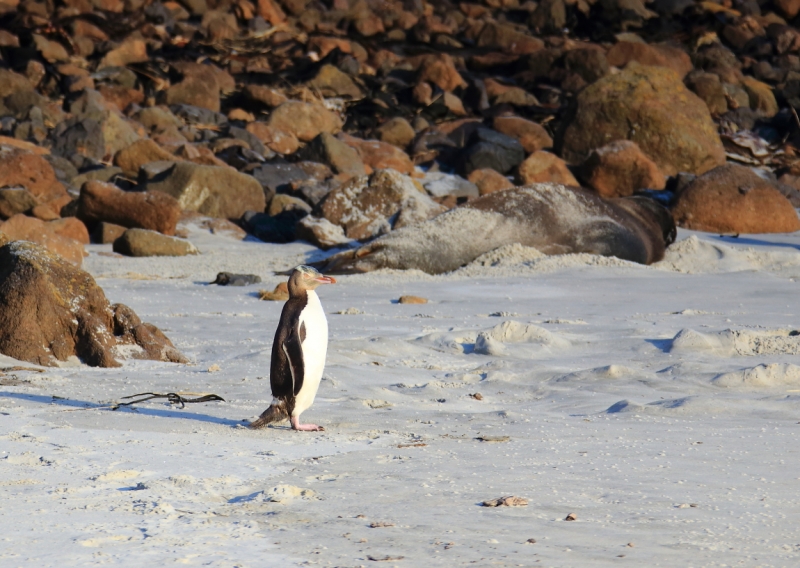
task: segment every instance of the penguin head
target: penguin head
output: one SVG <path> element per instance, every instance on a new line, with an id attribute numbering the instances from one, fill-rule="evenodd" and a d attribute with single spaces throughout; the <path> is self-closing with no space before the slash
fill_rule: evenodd
<path id="1" fill-rule="evenodd" d="M 293 290 L 298 292 L 316 289 L 319 285 L 326 284 L 332 284 L 336 283 L 336 279 L 322 274 L 314 268 L 306 265 L 299 265 L 293 270 L 289 279 L 289 291 L 292 296 Z"/>

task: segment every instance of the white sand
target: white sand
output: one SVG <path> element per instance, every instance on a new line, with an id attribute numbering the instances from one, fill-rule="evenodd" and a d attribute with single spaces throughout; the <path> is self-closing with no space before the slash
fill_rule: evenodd
<path id="1" fill-rule="evenodd" d="M 678 244 L 658 266 L 648 267 L 585 255 L 545 257 L 522 247 L 501 250 L 448 276 L 387 271 L 341 278 L 339 284 L 319 290 L 332 333 L 327 370 L 316 402 L 303 419 L 325 425 L 325 433 L 296 433 L 281 427 L 254 432 L 237 427 L 269 404 L 268 369 L 271 343 L 281 304 L 259 301 L 255 293 L 284 279 L 270 273 L 321 256 L 312 246 L 239 242 L 193 230 L 191 238 L 203 255 L 176 259 L 131 259 L 109 256 L 109 247 L 92 246 L 86 264 L 113 302 L 124 302 L 167 333 L 194 365 L 132 361 L 117 369 L 68 368 L 8 372 L 0 378 L 0 478 L 1 566 L 173 565 L 242 567 L 287 566 L 797 566 L 800 558 L 800 450 L 797 443 L 800 397 L 796 303 L 800 266 L 799 235 L 753 236 L 736 240 L 702 234 Z M 176 408 L 157 401 L 114 412 L 92 406 L 144 391 L 214 392 L 228 401 Z M 264 284 L 242 288 L 205 286 L 221 270 L 261 274 Z M 510 494 L 529 500 L 526 507 L 479 507 L 480 502 Z M 424 306 L 393 303 L 403 293 L 429 298 Z M 0 367 L 30 365 L 3 358 Z"/>

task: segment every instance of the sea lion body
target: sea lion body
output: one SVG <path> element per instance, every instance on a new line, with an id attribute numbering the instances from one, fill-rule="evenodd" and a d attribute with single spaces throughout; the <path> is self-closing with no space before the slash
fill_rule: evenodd
<path id="1" fill-rule="evenodd" d="M 491 193 L 418 225 L 396 230 L 357 249 L 339 253 L 320 263 L 328 273 L 366 272 L 380 268 L 417 269 L 432 274 L 449 272 L 500 246 L 516 243 L 535 248 L 546 254 L 588 253 L 615 257 L 647 265 L 663 258 L 665 247 L 674 240 L 674 224 L 667 209 L 646 198 L 625 198 L 606 200 L 587 190 L 550 183 L 540 183 Z"/>

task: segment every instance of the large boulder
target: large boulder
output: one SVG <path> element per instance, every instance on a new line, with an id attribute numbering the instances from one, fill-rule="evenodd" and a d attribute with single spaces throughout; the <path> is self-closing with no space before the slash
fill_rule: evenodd
<path id="1" fill-rule="evenodd" d="M 26 189 L 30 195 L 34 197 L 37 203 L 43 203 L 67 196 L 66 188 L 57 178 L 54 168 L 43 156 L 18 148 L 6 145 L 0 145 L 0 187 L 21 187 Z"/>
<path id="2" fill-rule="evenodd" d="M 556 139 L 557 152 L 570 163 L 582 162 L 592 150 L 615 140 L 629 139 L 637 143 L 644 153 L 657 163 L 665 175 L 674 175 L 680 171 L 701 174 L 725 162 L 725 152 L 707 106 L 699 97 L 687 89 L 677 74 L 669 68 L 644 66 L 631 62 L 621 73 L 606 76 L 585 88 L 578 96 Z"/>
<path id="3" fill-rule="evenodd" d="M 177 199 L 181 209 L 195 211 L 211 217 L 238 219 L 248 210 L 263 211 L 267 205 L 263 189 L 257 180 L 251 176 L 238 172 L 230 167 L 205 166 L 187 162 L 179 162 L 147 184 L 146 191 L 160 191 Z"/>
<path id="4" fill-rule="evenodd" d="M 0 230 L 12 240 L 23 240 L 32 242 L 44 247 L 50 252 L 59 256 L 77 266 L 81 266 L 84 256 L 84 248 L 82 243 L 69 237 L 60 234 L 63 227 L 57 226 L 50 222 L 45 222 L 39 219 L 18 214 L 0 224 Z"/>
<path id="5" fill-rule="evenodd" d="M 795 209 L 786 197 L 770 182 L 764 179 L 745 166 L 726 164 L 698 177 L 680 192 L 673 209 L 673 215 L 677 224 L 688 229 L 718 233 L 786 233 L 800 230 L 800 220 Z"/>
<path id="6" fill-rule="evenodd" d="M 342 227 L 347 238 L 357 240 L 367 240 L 388 232 L 393 229 L 422 222 L 444 211 L 444 207 L 435 202 L 410 178 L 392 170 L 381 170 L 369 176 L 360 176 L 332 191 L 321 201 L 314 213 L 319 217 L 323 217 L 333 224 Z"/>
<path id="7" fill-rule="evenodd" d="M 130 308 L 121 304 L 110 305 L 102 290 L 90 275 L 36 244 L 23 241 L 14 241 L 0 247 L 0 351 L 5 355 L 40 365 L 55 366 L 75 356 L 89 366 L 112 367 L 120 366 L 119 359 L 125 356 L 175 362 L 186 362 L 167 337 L 154 326 L 142 322 Z"/>
<path id="8" fill-rule="evenodd" d="M 82 186 L 78 204 L 77 214 L 81 219 L 91 222 L 105 221 L 130 228 L 141 228 L 157 231 L 166 235 L 174 235 L 177 224 L 181 214 L 181 207 L 175 198 L 161 192 L 126 192 L 111 184 L 98 181 L 89 181 Z"/>

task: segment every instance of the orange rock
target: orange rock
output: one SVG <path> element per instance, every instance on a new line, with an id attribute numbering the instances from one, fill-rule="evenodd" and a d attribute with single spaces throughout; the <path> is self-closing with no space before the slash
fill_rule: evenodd
<path id="1" fill-rule="evenodd" d="M 131 228 L 141 228 L 156 231 L 166 235 L 174 235 L 181 208 L 175 198 L 162 192 L 126 192 L 109 183 L 90 181 L 83 185 L 78 203 L 78 216 L 88 221 L 105 221 Z"/>
<path id="2" fill-rule="evenodd" d="M 258 14 L 271 24 L 276 25 L 286 22 L 286 15 L 277 3 L 272 0 L 258 0 L 257 5 Z"/>
<path id="3" fill-rule="evenodd" d="M 176 157 L 172 154 L 161 148 L 157 143 L 150 139 L 145 138 L 137 141 L 131 145 L 124 149 L 119 151 L 114 157 L 114 163 L 122 169 L 124 174 L 129 177 L 135 179 L 138 174 L 140 167 L 148 163 L 156 161 L 175 161 Z"/>
<path id="4" fill-rule="evenodd" d="M 426 81 L 434 84 L 446 91 L 452 91 L 457 88 L 462 87 L 466 87 L 466 83 L 457 70 L 453 58 L 449 55 L 445 53 L 423 55 L 419 59 L 418 81 L 422 82 Z"/>
<path id="5" fill-rule="evenodd" d="M 24 187 L 41 203 L 67 195 L 65 187 L 58 181 L 51 165 L 40 155 L 17 148 L 5 146 L 0 146 L 0 187 L 7 187 L 20 186 Z"/>
<path id="6" fill-rule="evenodd" d="M 19 214 L 12 217 L 0 225 L 0 231 L 6 235 L 11 240 L 27 240 L 43 246 L 52 252 L 59 255 L 75 265 L 80 266 L 85 254 L 83 246 L 80 242 L 60 235 L 55 232 L 55 227 L 51 227 L 50 224 L 35 218 Z"/>
<path id="7" fill-rule="evenodd" d="M 760 177 L 747 167 L 734 164 L 726 164 L 713 169 L 697 178 L 679 194 L 672 212 L 677 224 L 688 229 L 718 233 L 788 233 L 800 230 L 800 220 L 792 204 L 769 182 Z"/>
<path id="8" fill-rule="evenodd" d="M 0 146 L 10 146 L 33 153 L 39 155 L 49 155 L 50 151 L 46 148 L 44 148 L 33 143 L 6 136 L 0 136 Z"/>
<path id="9" fill-rule="evenodd" d="M 496 170 L 487 168 L 473 170 L 469 175 L 467 179 L 478 187 L 481 196 L 482 195 L 505 189 L 513 188 L 514 184 Z"/>
<path id="10" fill-rule="evenodd" d="M 680 48 L 667 45 L 663 45 L 621 41 L 616 44 L 607 52 L 606 57 L 610 65 L 622 68 L 631 61 L 635 61 L 643 65 L 670 67 L 683 79 L 693 68 L 690 56 Z"/>
<path id="11" fill-rule="evenodd" d="M 291 133 L 285 132 L 266 123 L 262 122 L 252 122 L 246 125 L 246 130 L 257 137 L 268 147 L 275 152 L 282 154 L 293 154 L 299 147 L 299 142 L 296 136 Z"/>
<path id="12" fill-rule="evenodd" d="M 403 150 L 389 143 L 376 140 L 364 140 L 343 133 L 338 136 L 346 144 L 356 150 L 364 164 L 375 170 L 382 169 L 392 169 L 405 174 L 411 174 L 414 170 L 414 166 L 408 155 Z"/>
<path id="13" fill-rule="evenodd" d="M 525 185 L 533 183 L 548 182 L 558 183 L 563 185 L 580 187 L 580 185 L 568 168 L 566 162 L 554 154 L 543 151 L 533 152 L 519 167 L 518 176 L 521 184 Z"/>
<path id="14" fill-rule="evenodd" d="M 514 138 L 519 141 L 526 153 L 532 153 L 543 149 L 552 147 L 553 140 L 545 128 L 534 122 L 515 116 L 499 116 L 493 120 L 493 128 L 499 132 Z"/>
<path id="15" fill-rule="evenodd" d="M 69 238 L 83 244 L 89 244 L 90 240 L 88 230 L 85 224 L 76 217 L 65 217 L 48 223 L 48 227 L 52 228 L 53 232 L 63 237 Z"/>
<path id="16" fill-rule="evenodd" d="M 663 189 L 667 183 L 665 177 L 658 167 L 649 157 L 644 154 L 635 142 L 624 140 L 619 140 L 606 145 L 593 151 L 582 165 L 580 169 L 580 177 L 603 197 L 619 197 L 631 195 L 638 189 Z"/>

